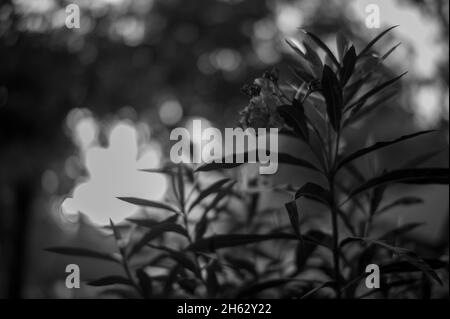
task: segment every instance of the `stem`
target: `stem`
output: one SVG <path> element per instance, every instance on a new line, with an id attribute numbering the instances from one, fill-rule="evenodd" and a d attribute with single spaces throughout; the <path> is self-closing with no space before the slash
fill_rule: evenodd
<path id="1" fill-rule="evenodd" d="M 116 229 L 114 224 L 112 220 L 110 218 L 110 223 L 116 243 L 116 245 L 118 249 L 121 256 L 121 263 L 126 275 L 130 281 L 131 284 L 141 296 L 141 297 L 145 299 L 145 295 L 139 284 L 135 280 L 129 266 L 126 245 L 125 246 L 122 239 L 123 237 L 119 230 Z"/>
<path id="2" fill-rule="evenodd" d="M 331 132 L 328 115 L 326 112 L 325 114 L 326 124 L 325 122 L 326 129 L 327 141 L 328 155 L 327 157 L 329 162 L 327 166 L 331 169 L 329 170 L 333 169 L 334 166 L 332 162 L 333 162 L 333 160 L 331 152 Z"/>
<path id="3" fill-rule="evenodd" d="M 340 268 L 340 255 L 339 240 L 338 217 L 338 208 L 336 204 L 336 200 L 335 183 L 335 165 L 337 161 L 339 148 L 340 136 L 340 130 L 338 129 L 337 131 L 335 143 L 334 153 L 333 157 L 330 153 L 330 157 L 333 163 L 330 164 L 331 170 L 328 179 L 331 197 L 331 211 L 332 223 L 333 253 L 334 275 L 335 279 L 337 299 L 341 299 L 341 291 Z M 330 141 L 330 147 L 331 145 L 331 139 Z"/>
<path id="4" fill-rule="evenodd" d="M 285 99 L 290 103 L 292 102 L 281 89 L 279 86 L 278 82 L 275 82 L 275 88 L 279 91 L 277 92 L 281 95 L 277 95 L 280 99 L 284 98 Z"/>
<path id="5" fill-rule="evenodd" d="M 327 156 L 327 152 L 325 151 L 325 147 L 322 143 L 322 138 L 320 133 L 312 121 L 310 121 L 305 115 L 305 119 L 307 123 L 311 126 L 317 137 L 319 142 L 319 145 L 322 149 L 323 155 L 324 153 L 325 158 L 322 158 L 319 153 L 318 155 L 315 151 L 313 147 L 311 142 L 306 143 L 309 147 L 312 152 L 318 160 L 322 165 L 322 167 L 326 172 L 329 168 L 327 167 L 329 160 Z M 308 88 L 305 94 L 300 102 L 301 105 L 303 105 L 312 92 L 310 88 Z M 299 99 L 302 87 L 300 87 L 295 96 L 294 99 Z"/>
<path id="6" fill-rule="evenodd" d="M 340 272 L 340 256 L 339 241 L 338 218 L 338 212 L 335 201 L 334 178 L 334 176 L 330 176 L 329 181 L 330 191 L 332 198 L 331 209 L 332 223 L 333 253 L 334 273 L 336 288 L 337 298 L 341 300 L 341 295 Z"/>
<path id="7" fill-rule="evenodd" d="M 328 166 L 329 160 L 327 154 L 327 152 L 324 144 L 323 143 L 323 139 L 320 133 L 314 123 L 307 118 L 306 117 L 306 122 L 311 126 L 316 135 L 319 142 L 319 147 L 321 148 L 324 158 L 318 155 L 314 150 L 311 143 L 307 143 L 310 148 L 312 152 L 321 164 L 323 169 L 326 171 L 330 168 Z"/>
<path id="8" fill-rule="evenodd" d="M 370 214 L 365 224 L 364 230 L 363 237 L 365 237 L 365 238 L 369 236 L 369 232 L 371 227 L 372 222 L 372 218 L 373 216 L 374 215 Z"/>
<path id="9" fill-rule="evenodd" d="M 185 202 L 184 198 L 180 198 L 179 201 L 180 210 L 181 210 L 183 218 L 183 222 L 185 227 L 189 244 L 193 244 L 194 241 L 190 233 L 189 229 L 189 225 L 188 214 L 186 210 Z M 203 284 L 206 288 L 208 287 L 206 281 L 201 274 L 201 269 L 200 264 L 198 260 L 198 255 L 194 251 L 194 259 L 193 257 L 196 266 L 199 272 L 200 279 Z"/>
<path id="10" fill-rule="evenodd" d="M 339 147 L 340 139 L 340 129 L 337 133 L 335 147 L 334 151 L 333 166 L 331 167 L 334 167 L 337 162 L 338 158 Z"/>
<path id="11" fill-rule="evenodd" d="M 126 256 L 123 252 L 122 257 L 123 260 L 122 264 L 125 272 L 132 285 L 141 296 L 145 299 L 145 295 L 138 283 L 135 280 L 130 270 L 128 263 L 126 259 Z"/>

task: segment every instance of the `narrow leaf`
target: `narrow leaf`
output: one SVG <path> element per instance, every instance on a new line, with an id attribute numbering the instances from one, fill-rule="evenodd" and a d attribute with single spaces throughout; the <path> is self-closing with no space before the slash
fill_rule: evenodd
<path id="1" fill-rule="evenodd" d="M 210 237 L 206 237 L 198 240 L 196 242 L 189 246 L 189 249 L 199 251 L 214 251 L 218 249 L 245 245 L 270 240 L 280 239 L 293 240 L 298 240 L 298 237 L 296 235 L 284 233 L 275 233 L 273 234 L 239 234 L 219 235 L 215 235 Z"/>
<path id="2" fill-rule="evenodd" d="M 167 168 L 150 169 L 139 169 L 139 171 L 150 173 L 156 173 L 170 175 L 170 177 L 173 173 L 173 169 L 169 167 L 165 167 Z"/>
<path id="3" fill-rule="evenodd" d="M 289 219 L 295 234 L 300 238 L 301 238 L 300 231 L 300 225 L 298 212 L 295 200 L 289 202 L 285 204 L 285 207 L 288 213 Z"/>
<path id="4" fill-rule="evenodd" d="M 363 86 L 369 79 L 368 75 L 367 77 L 362 77 L 345 86 L 343 96 L 344 96 L 343 100 L 344 105 L 346 105 L 356 96 L 359 91 Z"/>
<path id="5" fill-rule="evenodd" d="M 114 223 L 113 222 L 111 218 L 109 220 L 111 229 L 113 230 L 113 234 L 115 239 L 117 242 L 123 239 L 122 238 L 122 237 L 120 232 L 118 228 L 116 228 Z"/>
<path id="6" fill-rule="evenodd" d="M 337 35 L 336 40 L 336 44 L 340 61 L 343 61 L 345 55 L 350 45 L 350 43 L 343 33 L 341 32 L 340 31 Z"/>
<path id="7" fill-rule="evenodd" d="M 335 74 L 331 68 L 325 65 L 323 70 L 322 81 L 322 95 L 324 96 L 326 104 L 328 117 L 332 126 L 336 132 L 339 131 L 342 114 L 343 100 L 342 90 L 338 80 Z"/>
<path id="8" fill-rule="evenodd" d="M 382 56 L 380 60 L 383 61 L 397 49 L 401 44 L 402 43 L 399 43 L 397 44 L 390 49 Z"/>
<path id="9" fill-rule="evenodd" d="M 197 266 L 193 259 L 188 255 L 178 251 L 176 251 L 172 249 L 167 247 L 151 245 L 149 244 L 148 246 L 155 249 L 161 250 L 167 252 L 170 257 L 176 261 L 181 265 L 195 274 L 199 277 L 200 275 L 200 271 Z"/>
<path id="10" fill-rule="evenodd" d="M 189 208 L 189 211 L 198 204 L 204 199 L 210 195 L 219 191 L 220 191 L 221 187 L 229 181 L 231 180 L 227 178 L 225 178 L 217 181 L 202 191 L 201 191 L 197 197 L 192 203 Z"/>
<path id="11" fill-rule="evenodd" d="M 205 209 L 198 223 L 196 224 L 195 229 L 195 233 L 196 239 L 198 239 L 202 237 L 207 230 L 208 222 L 208 212 L 213 209 L 217 207 L 218 203 L 230 192 L 235 183 L 236 182 L 233 182 L 226 187 L 222 189 L 219 191 L 211 202 Z"/>
<path id="12" fill-rule="evenodd" d="M 304 69 L 302 68 L 289 67 L 290 71 L 300 80 L 303 82 L 308 83 L 309 83 L 315 80 L 314 79 L 313 75 L 312 75 L 306 71 L 302 70 Z"/>
<path id="13" fill-rule="evenodd" d="M 175 213 L 180 214 L 180 212 L 174 207 L 168 204 L 160 202 L 158 202 L 150 200 L 143 199 L 131 197 L 119 197 L 117 198 L 121 200 L 138 206 L 155 208 L 167 210 Z"/>
<path id="14" fill-rule="evenodd" d="M 341 85 L 344 86 L 350 78 L 354 71 L 357 58 L 356 53 L 354 46 L 351 46 L 349 50 L 347 52 L 344 57 L 343 64 L 340 75 L 341 81 Z"/>
<path id="15" fill-rule="evenodd" d="M 424 203 L 423 199 L 416 197 L 402 197 L 389 204 L 386 205 L 376 212 L 377 215 L 381 214 L 388 211 L 393 208 L 397 207 L 398 206 L 408 206 L 413 205 L 420 204 Z"/>
<path id="16" fill-rule="evenodd" d="M 316 249 L 318 245 L 309 242 L 305 242 L 301 241 L 302 242 L 299 242 L 296 248 L 296 260 L 295 258 L 296 266 L 296 275 L 304 270 L 305 270 L 305 266 L 308 260 Z"/>
<path id="17" fill-rule="evenodd" d="M 119 250 L 122 257 L 123 258 L 125 258 L 125 254 L 127 243 L 127 242 L 122 239 L 122 236 L 120 230 L 117 228 L 115 226 L 111 218 L 109 220 L 111 229 L 113 230 L 113 234 L 115 239 L 116 244 Z"/>
<path id="18" fill-rule="evenodd" d="M 112 285 L 117 284 L 132 286 L 132 282 L 127 278 L 120 276 L 108 276 L 106 277 L 101 278 L 88 282 L 87 284 L 91 286 L 96 286 L 96 287 Z"/>
<path id="19" fill-rule="evenodd" d="M 134 255 L 138 252 L 147 244 L 154 239 L 158 237 L 167 232 L 172 232 L 180 234 L 185 237 L 188 238 L 187 232 L 181 225 L 177 224 L 172 221 L 164 221 L 151 227 L 151 229 L 142 236 L 140 240 L 139 240 L 133 245 L 128 254 L 129 258 Z"/>
<path id="20" fill-rule="evenodd" d="M 305 57 L 311 64 L 314 70 L 314 73 L 317 77 L 318 78 L 321 74 L 323 68 L 323 64 L 319 56 L 316 51 L 309 46 L 306 42 L 303 42 L 303 46 L 304 46 L 306 51 L 305 53 Z"/>
<path id="21" fill-rule="evenodd" d="M 182 210 L 184 209 L 185 203 L 184 175 L 184 171 L 183 166 L 179 165 L 177 169 L 177 186 L 176 188 L 178 196 L 179 204 Z"/>
<path id="22" fill-rule="evenodd" d="M 417 184 L 440 184 L 449 185 L 449 170 L 446 168 L 418 168 L 416 169 L 403 169 L 391 171 L 380 176 L 372 179 L 361 185 L 352 191 L 349 196 L 352 197 L 360 193 L 377 186 L 392 183 Z"/>
<path id="23" fill-rule="evenodd" d="M 345 120 L 343 125 L 344 127 L 361 119 L 366 116 L 371 112 L 384 105 L 385 105 L 385 103 L 396 95 L 397 95 L 398 91 L 394 90 L 393 90 L 389 92 L 376 99 L 368 105 L 363 108 L 364 104 L 365 103 L 360 103 L 361 107 L 357 106 L 352 109 L 347 119 Z"/>
<path id="24" fill-rule="evenodd" d="M 390 141 L 378 142 L 368 147 L 359 150 L 349 155 L 340 161 L 336 168 L 336 172 L 342 167 L 348 163 L 367 154 L 385 147 L 404 141 L 410 139 L 414 138 L 421 135 L 430 133 L 436 131 L 432 130 L 427 130 L 425 131 L 418 132 L 411 134 L 402 136 L 396 139 Z"/>
<path id="25" fill-rule="evenodd" d="M 379 239 L 377 240 L 390 241 L 395 240 L 397 237 L 405 234 L 419 227 L 424 225 L 424 223 L 418 223 L 414 222 L 412 223 L 408 223 L 389 231 L 383 235 L 379 237 Z"/>
<path id="26" fill-rule="evenodd" d="M 214 298 L 217 294 L 220 286 L 217 276 L 217 274 L 220 270 L 220 266 L 217 260 L 213 260 L 207 265 L 206 270 L 207 275 L 206 280 L 206 285 L 207 291 L 209 296 Z"/>
<path id="27" fill-rule="evenodd" d="M 377 42 L 386 34 L 393 29 L 399 26 L 397 25 L 395 25 L 382 32 L 378 35 L 371 41 L 369 43 L 360 53 L 358 57 L 364 56 L 370 50 L 373 45 Z"/>
<path id="28" fill-rule="evenodd" d="M 330 205 L 331 201 L 331 195 L 328 190 L 325 189 L 321 186 L 317 184 L 313 183 L 307 183 L 304 185 L 299 189 L 297 191 L 295 195 L 295 199 L 297 199 L 301 197 L 306 197 L 306 198 L 315 200 L 325 204 L 326 205 Z"/>
<path id="29" fill-rule="evenodd" d="M 296 105 L 283 105 L 278 107 L 277 110 L 280 115 L 291 128 L 292 126 L 294 133 L 305 141 L 309 141 L 309 133 L 305 115 L 304 108 L 296 99 Z"/>
<path id="30" fill-rule="evenodd" d="M 331 60 L 337 67 L 340 67 L 340 65 L 338 61 L 332 52 L 329 48 L 322 40 L 312 33 L 304 30 L 302 30 L 305 34 L 309 36 L 318 46 L 324 50 L 327 55 Z"/>
<path id="31" fill-rule="evenodd" d="M 396 254 L 410 264 L 420 270 L 429 277 L 437 282 L 442 285 L 443 284 L 441 280 L 434 270 L 425 261 L 412 251 L 407 249 L 390 245 L 382 241 L 358 237 L 349 237 L 342 241 L 340 245 L 342 247 L 346 244 L 355 241 L 360 241 L 365 242 L 369 244 L 373 244 L 384 248 Z"/>
<path id="32" fill-rule="evenodd" d="M 285 153 L 278 153 L 278 164 L 288 164 L 301 167 L 310 169 L 316 171 L 320 170 L 313 164 L 303 159 L 295 157 Z M 200 165 L 196 170 L 196 172 L 200 172 L 211 171 L 221 169 L 228 169 L 237 167 L 245 163 L 225 163 L 225 158 L 222 158 L 221 161 L 223 163 L 217 163 L 213 162 Z M 246 151 L 244 154 L 244 160 L 246 163 L 249 162 L 248 158 L 248 154 Z M 258 161 L 258 154 L 256 154 L 256 161 Z M 274 155 L 274 152 L 270 153 Z"/>
<path id="33" fill-rule="evenodd" d="M 403 258 L 412 265 L 419 269 L 430 278 L 436 280 L 442 287 L 443 283 L 435 271 L 421 258 L 414 252 L 407 249 L 395 247 L 390 245 L 385 244 L 384 242 L 378 241 L 373 241 L 374 244 L 381 246 L 397 254 Z"/>
<path id="34" fill-rule="evenodd" d="M 152 281 L 148 274 L 141 268 L 136 270 L 136 276 L 138 280 L 139 286 L 145 298 L 149 298 L 151 296 L 152 292 Z"/>
<path id="35" fill-rule="evenodd" d="M 90 249 L 74 247 L 51 247 L 44 250 L 55 253 L 64 255 L 91 258 L 105 260 L 120 263 L 120 259 L 116 257 L 112 254 L 95 251 Z"/>
<path id="36" fill-rule="evenodd" d="M 315 74 L 313 66 L 310 63 L 306 58 L 305 54 L 301 51 L 301 50 L 295 43 L 288 39 L 285 39 L 286 43 L 299 55 L 298 60 L 300 64 L 301 69 L 299 70 L 302 75 L 304 77 L 313 79 L 319 75 Z"/>
<path id="37" fill-rule="evenodd" d="M 369 213 L 372 217 L 373 216 L 377 210 L 384 196 L 385 191 L 387 187 L 387 185 L 386 184 L 373 188 L 370 200 L 370 206 Z"/>
<path id="38" fill-rule="evenodd" d="M 326 287 L 332 287 L 335 285 L 334 282 L 330 281 L 326 282 L 325 282 L 314 288 L 302 296 L 300 299 L 306 299 L 308 298 L 320 290 Z"/>
<path id="39" fill-rule="evenodd" d="M 202 172 L 218 170 L 223 169 L 229 169 L 237 167 L 242 165 L 245 163 L 226 163 L 223 161 L 221 162 L 215 162 L 207 163 L 203 164 L 196 168 L 195 172 Z"/>
<path id="40" fill-rule="evenodd" d="M 162 223 L 175 223 L 178 217 L 178 215 L 174 215 L 161 221 L 159 221 L 152 219 L 147 218 L 143 219 L 133 218 L 127 218 L 126 220 L 131 222 L 141 227 L 151 228 Z"/>
<path id="41" fill-rule="evenodd" d="M 356 106 L 364 104 L 369 98 L 388 87 L 396 82 L 408 72 L 405 72 L 394 78 L 384 82 L 363 95 L 355 102 L 346 108 L 344 112 L 348 112 L 349 111 Z"/>

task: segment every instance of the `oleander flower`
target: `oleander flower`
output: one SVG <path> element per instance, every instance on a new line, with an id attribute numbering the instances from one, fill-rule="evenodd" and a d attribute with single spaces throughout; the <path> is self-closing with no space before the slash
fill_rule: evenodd
<path id="1" fill-rule="evenodd" d="M 243 128 L 281 128 L 284 126 L 284 122 L 277 111 L 277 107 L 283 104 L 277 93 L 276 83 L 277 79 L 276 75 L 273 72 L 269 73 L 267 72 L 260 78 L 255 79 L 254 84 L 250 85 L 244 86 L 243 90 L 247 95 L 251 96 L 249 103 L 240 113 L 241 116 L 240 123 Z"/>

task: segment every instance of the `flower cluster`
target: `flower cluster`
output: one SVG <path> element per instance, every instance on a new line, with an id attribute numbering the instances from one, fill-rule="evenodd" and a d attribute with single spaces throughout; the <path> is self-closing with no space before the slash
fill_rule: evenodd
<path id="1" fill-rule="evenodd" d="M 244 129 L 249 127 L 254 128 L 280 128 L 284 126 L 284 122 L 277 111 L 277 107 L 283 104 L 278 93 L 279 90 L 277 84 L 278 77 L 276 73 L 272 71 L 273 72 L 265 72 L 261 78 L 257 78 L 252 85 L 247 85 L 242 88 L 242 91 L 246 94 L 251 97 L 249 103 L 240 113 L 241 116 L 240 123 Z"/>

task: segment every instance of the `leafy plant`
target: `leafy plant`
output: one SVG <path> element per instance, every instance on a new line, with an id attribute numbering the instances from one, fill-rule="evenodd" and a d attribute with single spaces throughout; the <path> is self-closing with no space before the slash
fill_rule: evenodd
<path id="1" fill-rule="evenodd" d="M 249 105 L 243 110 L 241 124 L 245 127 L 279 127 L 282 133 L 295 138 L 300 145 L 307 145 L 316 162 L 279 152 L 279 163 L 301 167 L 315 173 L 322 183 L 309 181 L 303 185 L 276 185 L 271 190 L 290 193 L 291 200 L 278 209 L 261 210 L 257 205 L 261 194 L 259 189 L 238 189 L 234 181 L 224 177 L 208 185 L 201 185 L 198 175 L 207 172 L 235 168 L 241 164 L 207 163 L 194 169 L 188 165 L 170 165 L 154 172 L 165 174 L 172 180 L 173 197 L 164 203 L 135 198 L 119 198 L 129 203 L 152 210 L 163 210 L 168 217 L 156 220 L 152 218 L 129 219 L 125 227 L 110 226 L 117 244 L 119 254 L 110 254 L 79 248 L 62 247 L 48 248 L 51 252 L 106 260 L 123 265 L 125 276 L 109 276 L 89 282 L 94 286 L 120 285 L 131 289 L 140 297 L 239 297 L 264 296 L 270 291 L 275 291 L 278 297 L 304 298 L 319 297 L 354 298 L 367 297 L 375 293 L 383 297 L 397 297 L 406 287 L 409 294 L 418 297 L 425 286 L 432 283 L 443 284 L 436 270 L 449 266 L 439 259 L 423 259 L 411 249 L 397 246 L 401 236 L 422 224 L 405 224 L 381 236 L 372 234 L 373 221 L 397 206 L 421 204 L 424 200 L 414 197 L 401 197 L 390 203 L 383 202 L 386 189 L 395 184 L 449 184 L 448 168 L 416 168 L 436 153 L 426 154 L 411 160 L 409 167 L 379 171 L 368 177 L 355 164 L 367 155 L 376 156 L 377 151 L 434 131 L 415 132 L 392 140 L 378 142 L 354 151 L 343 150 L 342 140 L 347 128 L 354 123 L 364 119 L 393 95 L 391 90 L 405 73 L 386 80 L 380 78 L 379 69 L 386 58 L 396 50 L 396 45 L 380 56 L 373 53 L 373 46 L 394 27 L 384 31 L 359 52 L 342 34 L 337 37 L 337 56 L 315 34 L 304 31 L 308 41 L 301 46 L 288 39 L 287 44 L 297 53 L 299 62 L 292 70 L 299 83 L 288 86 L 280 84 L 277 70 L 267 72 L 253 84 L 244 87 L 244 91 L 251 97 Z M 328 233 L 310 226 L 302 213 L 302 204 L 306 199 L 317 202 L 328 211 L 332 231 Z M 358 288 L 366 275 L 365 266 L 371 263 L 379 263 L 383 281 L 382 288 L 362 294 Z M 272 218 L 284 210 L 289 223 L 274 227 Z M 163 269 L 162 275 L 151 275 L 150 267 Z M 218 225 L 227 232 L 218 234 L 213 229 Z M 325 54 L 325 60 L 313 49 L 313 45 Z M 144 263 L 140 257 L 147 256 Z"/>

